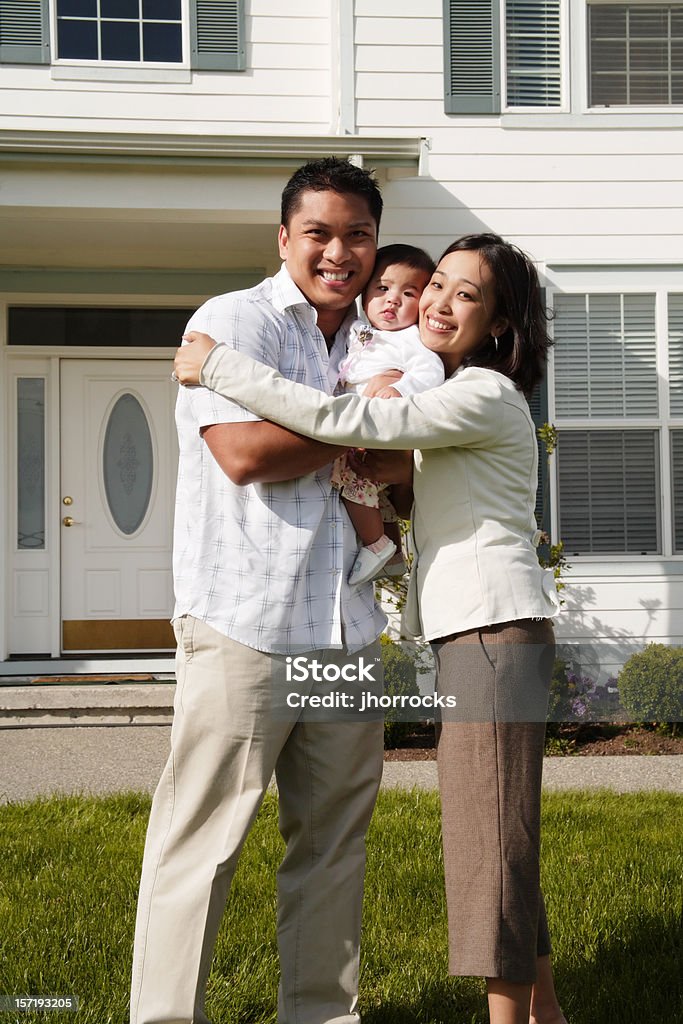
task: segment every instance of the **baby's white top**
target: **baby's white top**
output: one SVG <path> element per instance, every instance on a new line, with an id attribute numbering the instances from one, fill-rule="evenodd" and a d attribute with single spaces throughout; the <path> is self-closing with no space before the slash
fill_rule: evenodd
<path id="1" fill-rule="evenodd" d="M 423 345 L 416 325 L 397 331 L 378 330 L 368 324 L 366 320 L 358 318 L 350 327 L 348 353 L 340 364 L 340 380 L 342 384 L 353 386 L 366 383 L 373 376 L 391 369 L 403 370 L 403 377 L 392 385 L 403 397 L 436 387 L 443 383 L 445 378 L 444 366 L 439 356 Z"/>

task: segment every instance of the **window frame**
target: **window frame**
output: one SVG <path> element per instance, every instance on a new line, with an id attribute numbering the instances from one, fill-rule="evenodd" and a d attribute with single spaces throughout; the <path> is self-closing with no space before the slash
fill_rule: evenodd
<path id="1" fill-rule="evenodd" d="M 675 525 L 673 519 L 673 482 L 672 431 L 683 431 L 683 415 L 671 415 L 669 401 L 669 368 L 667 299 L 668 293 L 683 294 L 683 268 L 672 270 L 668 267 L 658 274 L 656 268 L 648 268 L 640 272 L 626 267 L 606 267 L 583 274 L 565 265 L 548 285 L 547 295 L 549 311 L 554 312 L 556 296 L 560 294 L 588 294 L 621 295 L 649 293 L 655 296 L 655 342 L 658 389 L 658 414 L 640 417 L 580 417 L 558 416 L 555 392 L 555 356 L 552 348 L 549 356 L 547 377 L 548 399 L 548 421 L 554 425 L 560 435 L 563 431 L 636 430 L 651 430 L 655 432 L 658 449 L 658 531 L 660 539 L 660 552 L 640 555 L 634 552 L 607 553 L 594 552 L 578 554 L 566 552 L 572 563 L 619 563 L 640 564 L 665 559 L 683 562 L 683 550 L 675 552 Z M 554 543 L 560 538 L 559 476 L 557 457 L 554 453 L 550 460 L 550 531 Z"/>
<path id="2" fill-rule="evenodd" d="M 190 0 L 181 0 L 181 16 L 182 60 L 173 62 L 156 62 L 142 60 L 134 61 L 78 58 L 59 58 L 58 53 L 58 40 L 57 31 L 58 27 L 57 6 L 58 0 L 49 0 L 49 19 L 50 47 L 52 55 L 51 65 L 55 68 L 83 68 L 98 69 L 147 70 L 154 71 L 191 70 Z M 97 24 L 102 20 L 98 13 Z"/>
<path id="3" fill-rule="evenodd" d="M 587 113 L 624 113 L 628 114 L 675 113 L 683 108 L 683 104 L 634 104 L 590 105 L 590 38 L 589 27 L 590 7 L 599 6 L 654 7 L 670 7 L 676 5 L 670 0 L 578 0 L 582 9 L 579 24 L 582 30 L 581 43 L 583 58 L 583 75 L 581 83 L 581 109 Z"/>

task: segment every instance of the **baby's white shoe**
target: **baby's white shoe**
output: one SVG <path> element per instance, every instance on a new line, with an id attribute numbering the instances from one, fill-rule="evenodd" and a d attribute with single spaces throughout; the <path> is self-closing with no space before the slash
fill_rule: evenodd
<path id="1" fill-rule="evenodd" d="M 358 585 L 372 580 L 383 568 L 396 551 L 396 546 L 390 539 L 385 537 L 386 542 L 379 551 L 374 551 L 369 547 L 365 546 L 361 548 L 352 567 L 348 579 L 349 584 Z"/>

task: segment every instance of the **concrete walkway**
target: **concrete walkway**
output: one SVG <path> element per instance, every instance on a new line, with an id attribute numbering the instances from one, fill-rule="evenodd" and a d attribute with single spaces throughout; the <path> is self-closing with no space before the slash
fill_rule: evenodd
<path id="1" fill-rule="evenodd" d="M 105 794 L 124 790 L 153 791 L 168 753 L 170 730 L 169 725 L 120 725 L 55 726 L 0 728 L 0 803 L 16 802 L 59 793 L 79 793 Z M 544 785 L 549 789 L 609 788 L 618 792 L 661 790 L 683 793 L 683 756 L 620 756 L 545 758 Z M 382 786 L 388 788 L 437 788 L 435 762 L 386 762 Z"/>

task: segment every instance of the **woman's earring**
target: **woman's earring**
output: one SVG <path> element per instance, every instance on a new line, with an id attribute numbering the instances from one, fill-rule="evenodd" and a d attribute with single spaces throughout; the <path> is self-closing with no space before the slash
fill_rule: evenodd
<path id="1" fill-rule="evenodd" d="M 494 336 L 493 335 L 494 346 L 496 354 L 498 354 L 498 347 L 499 349 L 498 341 L 498 337 Z"/>

